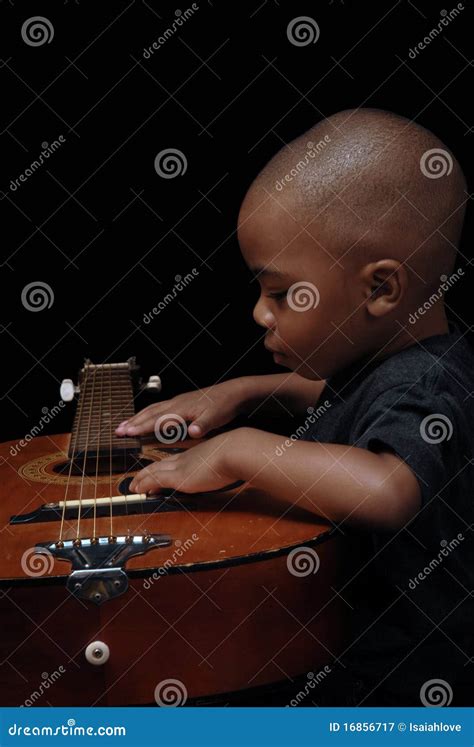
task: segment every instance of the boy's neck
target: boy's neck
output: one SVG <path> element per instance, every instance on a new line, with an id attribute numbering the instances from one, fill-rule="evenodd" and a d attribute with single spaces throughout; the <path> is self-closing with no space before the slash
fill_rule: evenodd
<path id="1" fill-rule="evenodd" d="M 438 335 L 449 334 L 449 325 L 443 308 L 439 313 L 425 316 L 416 321 L 414 325 L 407 324 L 403 327 L 400 327 L 400 334 L 395 336 L 389 345 L 386 346 L 373 357 L 376 359 L 388 357 L 427 338 Z"/>
<path id="2" fill-rule="evenodd" d="M 417 330 L 411 329 L 406 325 L 402 327 L 400 323 L 398 334 L 393 332 L 388 335 L 390 342 L 389 344 L 383 344 L 375 350 L 369 351 L 362 355 L 357 357 L 329 376 L 328 379 L 332 381 L 332 385 L 336 386 L 335 382 L 343 377 L 355 366 L 362 372 L 375 361 L 380 361 L 416 344 L 427 338 L 439 335 L 448 334 L 450 331 L 447 319 L 443 309 L 443 314 L 438 314 L 436 319 L 434 315 L 429 319 L 423 319 Z"/>

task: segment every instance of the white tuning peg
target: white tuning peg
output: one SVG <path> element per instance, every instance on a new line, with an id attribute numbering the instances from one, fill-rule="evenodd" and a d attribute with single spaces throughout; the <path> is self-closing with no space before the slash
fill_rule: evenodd
<path id="1" fill-rule="evenodd" d="M 60 386 L 60 396 L 63 401 L 68 402 L 73 400 L 75 395 L 76 389 L 72 380 L 70 379 L 64 379 Z"/>
<path id="2" fill-rule="evenodd" d="M 150 376 L 148 381 L 144 388 L 145 390 L 150 391 L 160 392 L 162 388 L 162 383 L 160 377 L 156 375 Z"/>

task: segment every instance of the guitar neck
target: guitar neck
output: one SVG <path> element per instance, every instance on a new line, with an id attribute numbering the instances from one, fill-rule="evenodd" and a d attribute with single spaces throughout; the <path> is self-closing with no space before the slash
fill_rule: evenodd
<path id="1" fill-rule="evenodd" d="M 88 459 L 98 455 L 102 457 L 112 457 L 140 452 L 141 446 L 138 438 L 123 438 L 116 436 L 115 429 L 119 423 L 135 414 L 132 374 L 137 370 L 133 357 L 126 363 L 96 364 L 86 361 L 79 375 L 80 389 L 79 398 L 72 429 L 68 455 L 70 459 L 76 459 L 79 455 Z"/>

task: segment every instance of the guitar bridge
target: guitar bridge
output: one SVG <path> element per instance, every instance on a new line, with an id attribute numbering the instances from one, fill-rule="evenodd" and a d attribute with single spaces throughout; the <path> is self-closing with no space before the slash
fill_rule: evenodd
<path id="1" fill-rule="evenodd" d="M 71 571 L 65 587 L 75 596 L 99 605 L 126 592 L 128 588 L 128 576 L 123 567 L 130 557 L 143 554 L 154 548 L 171 546 L 172 541 L 170 535 L 158 534 L 149 535 L 102 537 L 38 543 L 35 548 L 37 554 L 49 555 L 71 563 Z"/>

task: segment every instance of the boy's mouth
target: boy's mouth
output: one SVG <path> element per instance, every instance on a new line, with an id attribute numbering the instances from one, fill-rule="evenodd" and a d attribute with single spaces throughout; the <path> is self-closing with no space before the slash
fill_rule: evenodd
<path id="1" fill-rule="evenodd" d="M 281 352 L 281 351 L 269 345 L 266 339 L 264 341 L 264 347 L 270 352 L 274 354 L 283 355 L 285 354 Z"/>

